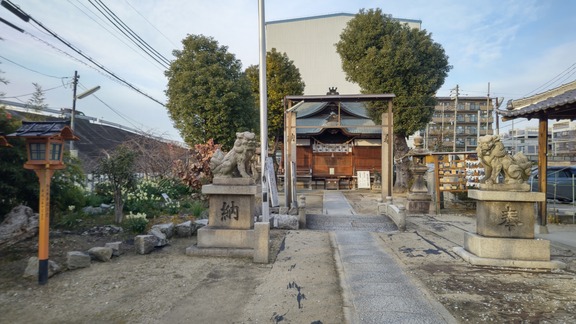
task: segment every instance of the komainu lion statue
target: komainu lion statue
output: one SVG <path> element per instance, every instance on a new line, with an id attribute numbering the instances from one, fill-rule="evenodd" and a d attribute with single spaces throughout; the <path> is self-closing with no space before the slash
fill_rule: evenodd
<path id="1" fill-rule="evenodd" d="M 528 159 L 521 151 L 512 156 L 507 153 L 498 135 L 486 135 L 479 138 L 478 145 L 476 149 L 479 158 L 485 169 L 485 176 L 480 183 L 492 184 L 496 184 L 498 176 L 503 172 L 505 184 L 520 184 L 524 183 L 528 180 L 531 170 L 532 163 Z"/>
<path id="2" fill-rule="evenodd" d="M 210 161 L 210 166 L 214 177 L 220 177 L 229 178 L 234 177 L 251 178 L 251 161 L 253 156 L 254 156 L 257 145 L 255 138 L 255 134 L 250 132 L 237 132 L 234 146 L 226 155 L 220 150 L 216 151 Z"/>

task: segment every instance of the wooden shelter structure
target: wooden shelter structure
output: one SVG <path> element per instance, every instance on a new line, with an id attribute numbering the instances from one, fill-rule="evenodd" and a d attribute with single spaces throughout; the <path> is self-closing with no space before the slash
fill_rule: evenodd
<path id="1" fill-rule="evenodd" d="M 576 120 L 576 81 L 574 81 L 554 89 L 532 96 L 516 100 L 510 100 L 507 104 L 507 109 L 496 111 L 503 117 L 503 121 L 518 118 L 539 119 L 538 145 L 538 160 L 539 186 L 540 192 L 547 193 L 547 175 L 548 133 L 548 120 L 561 120 L 563 119 Z M 546 226 L 547 204 L 545 200 L 540 206 L 538 218 L 541 229 L 544 233 L 547 231 Z"/>
<path id="2" fill-rule="evenodd" d="M 392 155 L 393 131 L 392 100 L 395 94 L 373 94 L 341 95 L 332 90 L 326 95 L 285 96 L 284 161 L 286 205 L 295 206 L 296 194 L 296 182 L 298 178 L 307 178 L 311 181 L 321 181 L 326 186 L 334 183 L 338 189 L 341 181 L 348 185 L 355 179 L 357 171 L 363 170 L 380 172 L 382 176 L 382 196 L 392 196 Z M 368 115 L 367 108 L 377 106 L 387 108 L 387 112 L 382 114 L 382 125 L 376 125 Z"/>

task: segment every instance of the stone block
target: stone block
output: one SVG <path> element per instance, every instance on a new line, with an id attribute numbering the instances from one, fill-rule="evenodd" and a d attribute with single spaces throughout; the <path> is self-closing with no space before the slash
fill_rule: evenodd
<path id="1" fill-rule="evenodd" d="M 108 247 L 112 249 L 112 255 L 113 257 L 117 257 L 120 256 L 121 252 L 120 248 L 122 243 L 121 241 L 116 241 L 118 242 L 111 242 L 105 243 L 105 247 Z"/>
<path id="2" fill-rule="evenodd" d="M 477 200 L 477 234 L 488 237 L 519 238 L 534 239 L 534 230 L 536 202 L 544 201 L 545 197 L 544 193 L 532 192 L 494 191 L 475 190 L 468 190 L 468 196 Z"/>
<path id="3" fill-rule="evenodd" d="M 271 223 L 274 224 L 274 227 L 279 229 L 294 230 L 298 230 L 299 228 L 299 220 L 297 216 L 289 215 L 274 215 L 272 220 Z"/>
<path id="4" fill-rule="evenodd" d="M 37 279 L 39 271 L 39 262 L 38 257 L 30 257 L 23 275 L 24 278 L 33 279 Z M 50 278 L 55 274 L 61 271 L 61 267 L 54 261 L 50 260 L 48 262 L 48 277 Z"/>
<path id="5" fill-rule="evenodd" d="M 82 268 L 90 267 L 91 263 L 91 258 L 89 254 L 83 252 L 77 251 L 72 251 L 67 253 L 67 267 L 70 271 L 71 270 Z"/>
<path id="6" fill-rule="evenodd" d="M 210 227 L 202 227 L 198 232 L 197 246 L 203 248 L 237 248 L 241 249 L 246 248 L 253 248 L 254 230 L 224 229 L 218 229 Z"/>
<path id="7" fill-rule="evenodd" d="M 255 200 L 253 195 L 244 195 L 214 194 L 209 196 L 209 220 L 208 222 L 210 227 L 236 229 L 249 229 L 253 228 L 254 222 L 254 218 Z"/>
<path id="8" fill-rule="evenodd" d="M 263 263 L 267 264 L 269 261 L 269 235 L 270 227 L 268 222 L 257 222 L 254 227 L 254 263 Z"/>
<path id="9" fill-rule="evenodd" d="M 140 254 L 147 254 L 153 251 L 156 246 L 158 242 L 158 238 L 156 236 L 152 235 L 139 235 L 135 237 L 134 241 L 136 252 Z"/>
<path id="10" fill-rule="evenodd" d="M 432 199 L 430 194 L 425 193 L 409 193 L 407 197 L 407 207 L 406 209 L 408 213 L 413 214 L 426 214 L 429 212 Z"/>
<path id="11" fill-rule="evenodd" d="M 474 255 L 482 258 L 515 260 L 538 261 L 550 261 L 550 244 L 549 240 L 533 239 L 503 238 L 485 237 L 471 233 L 465 233 L 464 238 L 464 249 Z"/>
<path id="12" fill-rule="evenodd" d="M 157 247 L 161 247 L 167 245 L 169 242 L 165 233 L 160 230 L 160 228 L 156 227 L 157 228 L 153 227 L 152 228 L 148 233 L 150 235 L 152 235 L 156 237 L 157 238 L 155 246 Z"/>
<path id="13" fill-rule="evenodd" d="M 165 234 L 167 240 L 173 237 L 175 229 L 175 227 L 173 223 L 165 223 L 163 224 L 157 224 L 152 226 L 152 229 L 156 228 L 160 230 L 161 232 Z"/>
<path id="14" fill-rule="evenodd" d="M 110 261 L 111 258 L 113 254 L 113 249 L 109 247 L 94 247 L 90 249 L 89 248 L 88 253 L 93 260 L 97 260 L 99 261 L 106 262 Z"/>
<path id="15" fill-rule="evenodd" d="M 176 236 L 182 238 L 186 238 L 192 236 L 192 223 L 191 221 L 187 221 L 176 225 L 175 230 Z"/>
<path id="16" fill-rule="evenodd" d="M 250 185 L 254 185 L 255 183 L 254 179 L 250 178 L 232 178 L 218 177 L 214 177 L 212 183 L 214 185 L 221 185 L 228 186 L 233 185 L 237 186 L 239 185 L 243 186 Z"/>
<path id="17" fill-rule="evenodd" d="M 254 196 L 260 192 L 258 189 L 261 187 L 254 185 L 232 185 L 234 184 L 218 185 L 211 184 L 202 186 L 202 193 L 206 195 L 250 195 Z"/>
<path id="18" fill-rule="evenodd" d="M 537 202 L 541 202 L 545 200 L 545 196 L 544 193 L 536 192 L 524 192 L 502 191 L 491 191 L 471 189 L 472 190 L 468 190 L 468 197 L 479 200 L 488 201 L 516 201 Z"/>

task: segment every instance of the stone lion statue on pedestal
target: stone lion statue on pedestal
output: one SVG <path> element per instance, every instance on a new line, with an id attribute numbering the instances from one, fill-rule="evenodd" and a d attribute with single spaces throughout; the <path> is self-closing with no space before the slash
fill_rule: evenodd
<path id="1" fill-rule="evenodd" d="M 219 148 L 214 154 L 210 161 L 210 165 L 214 177 L 219 177 L 230 178 L 234 177 L 251 178 L 251 169 L 252 157 L 254 156 L 257 145 L 255 134 L 250 132 L 237 132 L 234 147 L 225 155 Z"/>
<path id="2" fill-rule="evenodd" d="M 521 184 L 526 182 L 530 175 L 532 163 L 521 151 L 512 156 L 507 153 L 498 135 L 486 135 L 479 138 L 477 149 L 478 157 L 485 169 L 485 177 L 479 182 L 489 184 L 496 184 L 498 176 L 503 172 L 505 184 Z"/>

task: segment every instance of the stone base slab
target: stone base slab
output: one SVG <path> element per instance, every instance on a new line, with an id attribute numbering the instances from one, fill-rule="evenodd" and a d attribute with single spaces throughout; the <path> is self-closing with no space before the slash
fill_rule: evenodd
<path id="1" fill-rule="evenodd" d="M 532 261 L 550 261 L 550 241 L 546 240 L 536 239 L 499 238 L 486 237 L 468 232 L 464 234 L 464 249 L 469 252 L 481 258 Z"/>
<path id="2" fill-rule="evenodd" d="M 231 257 L 252 257 L 255 263 L 268 263 L 269 259 L 269 236 L 270 226 L 269 222 L 260 222 L 255 224 L 254 230 L 215 229 L 215 228 L 204 227 L 198 230 L 198 240 L 197 245 L 191 246 L 186 249 L 186 254 L 192 256 L 208 256 Z"/>
<path id="3" fill-rule="evenodd" d="M 191 256 L 203 256 L 226 257 L 237 257 L 252 258 L 254 253 L 254 249 L 246 249 L 224 248 L 204 248 L 194 245 L 186 248 L 186 255 Z"/>
<path id="4" fill-rule="evenodd" d="M 223 229 L 208 227 L 202 227 L 197 232 L 198 239 L 197 242 L 198 247 L 207 248 L 222 248 L 253 249 L 254 245 L 254 230 Z"/>
<path id="5" fill-rule="evenodd" d="M 545 194 L 538 192 L 529 192 L 499 191 L 492 191 L 472 189 L 468 191 L 468 197 L 479 200 L 490 201 L 499 201 L 508 202 L 512 201 L 529 202 L 541 202 L 545 200 Z"/>
<path id="6" fill-rule="evenodd" d="M 414 193 L 410 192 L 407 197 L 407 207 L 406 209 L 408 213 L 415 214 L 425 214 L 429 212 L 432 199 L 430 194 L 424 193 Z"/>
<path id="7" fill-rule="evenodd" d="M 223 185 L 227 186 L 232 185 L 251 185 L 255 184 L 255 183 L 254 179 L 250 178 L 242 178 L 222 177 L 214 177 L 212 183 L 214 185 Z"/>
<path id="8" fill-rule="evenodd" d="M 539 269 L 551 270 L 554 269 L 562 269 L 566 268 L 566 264 L 562 262 L 558 261 L 532 261 L 522 260 L 500 259 L 485 258 L 479 257 L 467 251 L 461 247 L 454 247 L 453 251 L 457 254 L 463 259 L 473 265 L 481 266 L 485 266 L 509 268 Z"/>

